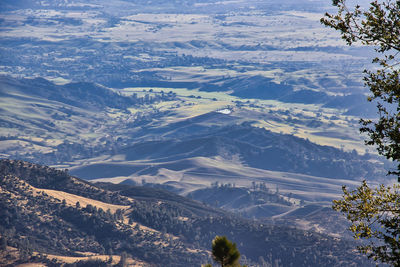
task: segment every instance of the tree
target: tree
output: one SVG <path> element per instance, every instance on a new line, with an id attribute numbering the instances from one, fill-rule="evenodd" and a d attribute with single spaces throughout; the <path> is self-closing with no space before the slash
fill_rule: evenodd
<path id="1" fill-rule="evenodd" d="M 120 263 L 119 261 L 118 266 L 125 267 L 127 266 L 127 260 L 128 256 L 126 252 L 124 251 L 123 251 L 120 257 Z"/>
<path id="2" fill-rule="evenodd" d="M 337 7 L 337 14 L 333 15 L 326 13 L 321 22 L 327 26 L 339 31 L 343 39 L 350 45 L 360 43 L 365 46 L 372 46 L 378 55 L 371 61 L 378 66 L 373 70 L 364 70 L 365 75 L 364 80 L 365 84 L 370 90 L 372 94 L 368 97 L 368 101 L 376 101 L 379 118 L 375 120 L 361 119 L 361 133 L 367 133 L 369 139 L 365 141 L 366 145 L 371 145 L 377 148 L 378 153 L 393 161 L 397 164 L 397 170 L 389 170 L 387 174 L 393 174 L 397 176 L 400 183 L 400 78 L 399 62 L 400 44 L 400 1 L 393 1 L 389 0 L 382 2 L 374 1 L 370 3 L 368 9 L 363 9 L 359 4 L 350 9 L 346 4 L 346 0 L 333 0 L 333 5 Z M 350 228 L 356 239 L 362 238 L 368 240 L 367 244 L 359 245 L 359 250 L 375 260 L 395 266 L 400 266 L 400 186 L 395 184 L 391 188 L 384 185 L 374 189 L 369 187 L 365 180 L 356 190 L 349 191 L 343 186 L 344 199 L 334 201 L 333 208 L 345 214 L 352 224 Z"/>
<path id="3" fill-rule="evenodd" d="M 236 244 L 231 242 L 224 236 L 216 236 L 212 242 L 212 255 L 213 259 L 221 265 L 221 267 L 240 266 L 239 263 L 240 254 L 236 247 Z"/>
<path id="4" fill-rule="evenodd" d="M 7 240 L 5 236 L 0 236 L 0 251 L 5 251 L 7 247 Z"/>
<path id="5" fill-rule="evenodd" d="M 344 198 L 341 200 L 334 200 L 333 208 L 346 214 L 347 218 L 352 224 L 350 228 L 356 239 L 362 238 L 370 241 L 368 244 L 357 247 L 360 251 L 366 254 L 373 260 L 391 264 L 394 266 L 400 266 L 400 186 L 395 184 L 392 188 L 381 184 L 379 188 L 374 189 L 370 188 L 364 180 L 362 185 L 355 190 L 349 191 L 344 186 Z"/>

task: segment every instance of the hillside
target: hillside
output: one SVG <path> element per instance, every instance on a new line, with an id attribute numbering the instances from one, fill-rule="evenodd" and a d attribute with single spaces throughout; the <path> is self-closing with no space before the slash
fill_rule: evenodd
<path id="1" fill-rule="evenodd" d="M 69 169 L 72 174 L 82 178 L 118 183 L 127 180 L 139 184 L 144 180 L 148 183 L 158 183 L 169 187 L 172 191 L 182 194 L 208 186 L 217 181 L 221 183 L 235 183 L 239 186 L 249 187 L 252 182 L 266 182 L 269 188 L 279 188 L 284 195 L 294 194 L 298 201 L 323 201 L 325 205 L 340 194 L 342 184 L 355 185 L 356 181 L 366 178 L 377 180 L 384 177 L 389 166 L 382 165 L 388 163 L 372 154 L 362 152 L 364 148 L 353 126 L 353 118 L 337 115 L 335 111 L 309 106 L 285 106 L 279 102 L 256 102 L 240 100 L 224 93 L 210 93 L 179 88 L 135 88 L 115 89 L 92 83 L 75 83 L 57 84 L 41 78 L 33 79 L 18 79 L 1 75 L 0 80 L 0 157 L 24 160 Z M 349 145 L 345 150 L 342 144 Z"/>
<path id="2" fill-rule="evenodd" d="M 237 187 L 231 184 L 221 184 L 215 183 L 210 187 L 195 190 L 186 195 L 188 197 L 210 206 L 224 209 L 239 215 L 245 218 L 256 219 L 260 222 L 264 222 L 300 228 L 300 229 L 311 230 L 329 235 L 334 237 L 347 238 L 352 238 L 348 230 L 349 222 L 338 213 L 334 211 L 329 207 L 320 204 L 315 201 L 304 201 L 304 199 L 298 199 L 299 196 L 292 193 L 286 194 L 282 194 L 278 188 L 272 189 L 267 187 L 265 183 L 253 183 L 248 187 Z M 156 186 L 150 184 L 145 186 Z M 165 186 L 166 189 L 171 189 Z"/>
<path id="3" fill-rule="evenodd" d="M 271 217 L 278 214 L 281 214 L 293 209 L 294 204 L 292 199 L 285 198 L 277 192 L 273 192 L 265 187 L 262 183 L 259 187 L 252 189 L 236 187 L 232 187 L 232 185 L 220 185 L 222 186 L 215 185 L 209 188 L 195 190 L 187 195 L 188 197 L 209 205 L 221 208 L 227 210 L 233 211 L 245 217 L 252 218 L 262 218 Z"/>
<path id="4" fill-rule="evenodd" d="M 272 263 L 285 266 L 349 266 L 353 264 L 367 266 L 367 260 L 353 253 L 351 242 L 311 232 L 284 226 L 278 226 L 267 223 L 262 224 L 242 219 L 217 209 L 210 208 L 199 203 L 162 190 L 124 185 L 102 184 L 91 184 L 70 176 L 66 172 L 21 161 L 1 160 L 0 222 L 0 231 L 2 246 L 7 249 L 1 254 L 1 262 L 12 264 L 35 261 L 50 264 L 63 259 L 87 259 L 81 255 L 97 255 L 97 259 L 109 259 L 112 254 L 115 261 L 121 255 L 133 264 L 149 266 L 197 266 L 208 261 L 210 243 L 215 235 L 226 235 L 237 243 L 239 249 L 250 266 Z"/>
<path id="5" fill-rule="evenodd" d="M 266 170 L 290 172 L 332 178 L 348 178 L 355 179 L 380 176 L 377 172 L 379 167 L 356 153 L 347 153 L 332 147 L 318 145 L 309 141 L 289 135 L 274 133 L 264 129 L 251 126 L 251 123 L 244 123 L 240 125 L 232 125 L 219 128 L 213 127 L 205 134 L 197 134 L 193 128 L 188 135 L 178 138 L 180 129 L 175 129 L 175 138 L 159 141 L 152 141 L 140 143 L 130 147 L 125 148 L 115 153 L 125 155 L 126 161 L 149 160 L 154 163 L 186 159 L 196 157 L 213 157 L 220 156 L 227 159 L 237 158 L 243 165 Z"/>

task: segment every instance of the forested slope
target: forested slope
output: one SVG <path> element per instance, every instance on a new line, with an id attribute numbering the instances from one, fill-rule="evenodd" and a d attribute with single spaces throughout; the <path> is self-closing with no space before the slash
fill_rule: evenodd
<path id="1" fill-rule="evenodd" d="M 353 252 L 351 243 L 315 233 L 292 228 L 260 223 L 243 219 L 220 210 L 211 208 L 197 202 L 158 189 L 108 184 L 91 184 L 70 176 L 67 172 L 25 162 L 9 160 L 0 160 L 0 190 L 0 233 L 3 247 L 9 253 L 14 247 L 20 252 L 16 254 L 2 253 L 1 263 L 11 263 L 36 261 L 51 262 L 42 258 L 47 255 L 58 255 L 79 257 L 84 253 L 91 253 L 97 255 L 128 255 L 132 262 L 158 266 L 197 266 L 208 261 L 211 241 L 216 235 L 226 235 L 237 243 L 245 261 L 250 265 L 277 264 L 285 266 L 335 266 L 368 265 L 367 261 Z M 41 256 L 32 257 L 38 251 Z"/>

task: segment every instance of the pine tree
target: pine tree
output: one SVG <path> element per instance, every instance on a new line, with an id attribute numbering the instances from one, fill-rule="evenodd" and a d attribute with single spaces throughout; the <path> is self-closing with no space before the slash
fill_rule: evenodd
<path id="1" fill-rule="evenodd" d="M 212 255 L 213 259 L 221 265 L 221 267 L 241 266 L 239 264 L 240 253 L 236 247 L 236 244 L 231 242 L 224 236 L 216 236 L 212 242 Z"/>

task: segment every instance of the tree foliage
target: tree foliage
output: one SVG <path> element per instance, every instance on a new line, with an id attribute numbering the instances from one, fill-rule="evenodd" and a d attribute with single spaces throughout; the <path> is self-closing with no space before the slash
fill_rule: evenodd
<path id="1" fill-rule="evenodd" d="M 221 267 L 241 266 L 239 264 L 240 253 L 236 247 L 236 244 L 231 242 L 224 236 L 216 236 L 212 242 L 212 255 L 213 259 L 221 265 Z"/>
<path id="2" fill-rule="evenodd" d="M 388 187 L 382 185 L 378 188 L 373 189 L 369 187 L 365 180 L 362 185 L 355 190 L 349 191 L 344 186 L 344 198 L 341 200 L 335 200 L 333 208 L 346 214 L 348 219 L 352 224 L 350 228 L 356 239 L 366 239 L 370 241 L 367 245 L 359 246 L 359 250 L 373 259 L 392 264 L 395 266 L 400 266 L 400 185 L 395 185 Z"/>
<path id="3" fill-rule="evenodd" d="M 371 60 L 377 66 L 372 70 L 365 70 L 364 84 L 370 89 L 372 94 L 368 97 L 368 101 L 376 101 L 379 116 L 377 120 L 361 119 L 362 127 L 360 131 L 367 134 L 369 138 L 365 143 L 376 147 L 379 154 L 394 161 L 397 165 L 397 170 L 389 170 L 389 174 L 396 174 L 400 183 L 400 81 L 399 77 L 400 29 L 400 1 L 372 1 L 367 9 L 363 9 L 359 4 L 350 9 L 346 4 L 346 0 L 333 0 L 333 5 L 337 7 L 337 14 L 326 13 L 325 17 L 321 19 L 322 23 L 339 31 L 343 39 L 350 45 L 357 43 L 366 46 L 373 46 L 377 56 Z M 375 260 L 395 266 L 400 266 L 400 188 L 398 184 L 391 187 L 383 186 L 373 189 L 364 181 L 360 187 L 352 191 L 343 188 L 344 195 L 342 200 L 334 201 L 333 208 L 346 214 L 348 220 L 352 223 L 350 228 L 356 239 L 367 239 L 369 243 L 359 246 L 359 250 Z"/>

